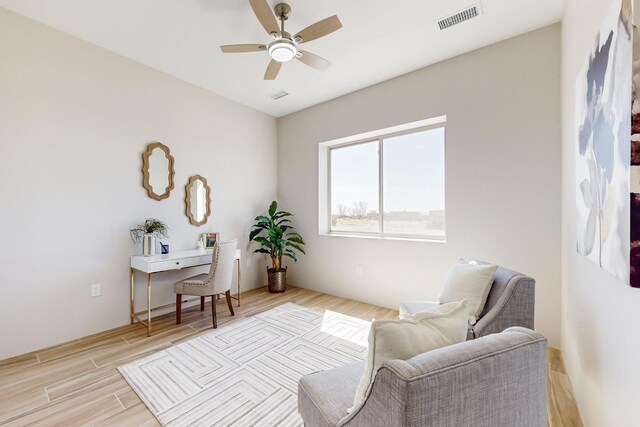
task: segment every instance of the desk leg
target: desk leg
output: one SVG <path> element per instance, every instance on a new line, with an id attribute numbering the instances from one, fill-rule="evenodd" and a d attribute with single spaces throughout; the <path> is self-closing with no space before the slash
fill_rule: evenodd
<path id="1" fill-rule="evenodd" d="M 135 306 L 134 297 L 135 299 L 135 271 L 132 267 L 130 270 L 130 283 L 131 291 L 130 289 L 131 294 L 130 309 L 131 324 L 133 324 L 135 320 L 134 318 Z"/>
<path id="2" fill-rule="evenodd" d="M 152 336 L 151 335 L 151 274 L 147 272 L 147 321 L 148 337 Z"/>
<path id="3" fill-rule="evenodd" d="M 240 307 L 241 303 L 240 299 L 241 297 L 240 292 L 241 294 L 241 259 L 238 259 L 237 262 L 237 292 L 238 290 L 237 295 L 238 307 Z"/>

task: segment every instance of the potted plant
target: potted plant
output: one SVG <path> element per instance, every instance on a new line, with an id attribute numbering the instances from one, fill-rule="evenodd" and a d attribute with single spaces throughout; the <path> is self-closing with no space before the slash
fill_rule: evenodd
<path id="1" fill-rule="evenodd" d="M 302 238 L 295 230 L 291 224 L 292 213 L 277 210 L 277 202 L 273 201 L 269 207 L 267 215 L 262 215 L 255 218 L 256 223 L 254 224 L 250 233 L 250 241 L 254 241 L 261 245 L 259 249 L 255 249 L 253 253 L 263 253 L 268 254 L 271 258 L 271 268 L 267 267 L 269 292 L 284 292 L 286 289 L 286 272 L 287 268 L 282 266 L 282 258 L 285 256 L 297 261 L 297 256 L 296 251 L 306 254 L 303 248 L 305 243 Z"/>
<path id="2" fill-rule="evenodd" d="M 155 250 L 156 246 L 155 241 L 155 237 L 162 238 L 167 237 L 168 233 L 168 226 L 160 220 L 152 218 L 149 218 L 145 220 L 144 224 L 139 224 L 134 228 L 130 230 L 131 237 L 134 242 L 139 243 L 142 241 L 143 247 L 143 256 L 151 256 L 155 255 Z"/>

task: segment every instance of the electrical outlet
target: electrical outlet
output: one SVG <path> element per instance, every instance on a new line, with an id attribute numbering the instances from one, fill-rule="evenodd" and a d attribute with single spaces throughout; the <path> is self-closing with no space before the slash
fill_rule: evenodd
<path id="1" fill-rule="evenodd" d="M 99 284 L 92 284 L 91 287 L 91 297 L 99 297 L 101 294 L 101 285 Z"/>
<path id="2" fill-rule="evenodd" d="M 363 270 L 362 266 L 356 266 L 356 275 L 361 276 L 363 274 Z"/>

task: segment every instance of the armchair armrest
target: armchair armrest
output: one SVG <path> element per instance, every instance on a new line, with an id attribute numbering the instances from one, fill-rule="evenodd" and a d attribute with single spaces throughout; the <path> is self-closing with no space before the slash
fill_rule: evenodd
<path id="1" fill-rule="evenodd" d="M 502 333 L 426 352 L 406 361 L 394 360 L 388 362 L 378 371 L 365 402 L 337 424 L 348 427 L 379 425 L 395 427 L 408 426 L 437 426 L 486 427 L 500 425 L 513 425 L 529 427 L 545 427 L 547 423 L 546 392 L 547 383 L 546 338 L 537 332 L 521 328 L 511 328 Z"/>

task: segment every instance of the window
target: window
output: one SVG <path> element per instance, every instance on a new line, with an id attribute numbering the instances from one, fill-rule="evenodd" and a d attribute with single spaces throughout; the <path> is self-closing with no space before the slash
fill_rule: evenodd
<path id="1" fill-rule="evenodd" d="M 377 137 L 340 144 L 327 145 L 327 176 L 328 180 L 327 209 L 330 217 L 327 231 L 332 234 L 367 235 L 445 240 L 445 184 L 444 180 L 445 140 L 444 123 L 401 132 L 383 134 Z"/>
<path id="2" fill-rule="evenodd" d="M 379 178 L 378 141 L 371 141 L 337 148 L 331 150 L 331 192 L 332 210 L 331 231 L 379 232 L 380 224 L 378 212 L 379 204 Z"/>

